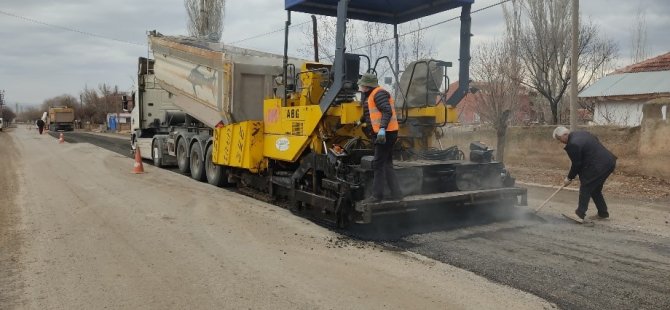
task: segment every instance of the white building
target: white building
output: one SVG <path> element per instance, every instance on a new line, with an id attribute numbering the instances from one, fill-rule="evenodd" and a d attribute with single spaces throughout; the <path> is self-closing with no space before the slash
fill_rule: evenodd
<path id="1" fill-rule="evenodd" d="M 642 107 L 644 103 L 656 98 L 670 97 L 670 52 L 657 57 L 649 59 L 613 72 L 594 83 L 579 94 L 579 99 L 594 104 L 593 122 L 599 125 L 614 125 L 630 127 L 639 126 L 642 119 Z"/>

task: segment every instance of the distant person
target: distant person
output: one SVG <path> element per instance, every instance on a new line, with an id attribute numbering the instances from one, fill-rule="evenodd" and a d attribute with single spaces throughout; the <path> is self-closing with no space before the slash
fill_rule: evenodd
<path id="1" fill-rule="evenodd" d="M 45 123 L 42 119 L 38 119 L 36 122 L 36 124 L 38 128 L 38 130 L 40 135 L 42 134 L 44 129 Z"/>
<path id="2" fill-rule="evenodd" d="M 554 139 L 561 141 L 565 146 L 565 150 L 571 161 L 571 167 L 567 176 L 564 181 L 565 186 L 569 185 L 576 176 L 579 175 L 580 181 L 579 200 L 577 209 L 575 211 L 576 216 L 584 220 L 590 199 L 593 199 L 598 211 L 597 215 L 592 218 L 605 219 L 609 217 L 608 208 L 602 193 L 603 186 L 610 174 L 614 171 L 616 164 L 616 157 L 607 149 L 601 144 L 597 137 L 590 133 L 585 131 L 579 131 L 571 132 L 566 127 L 559 126 L 554 130 L 553 135 Z"/>

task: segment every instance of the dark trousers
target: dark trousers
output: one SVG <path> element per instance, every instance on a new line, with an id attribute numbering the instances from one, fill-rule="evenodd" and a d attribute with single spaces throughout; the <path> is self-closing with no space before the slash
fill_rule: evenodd
<path id="1" fill-rule="evenodd" d="M 38 127 L 39 134 L 41 135 L 43 132 L 44 127 L 42 126 L 40 127 Z"/>
<path id="2" fill-rule="evenodd" d="M 608 209 L 602 191 L 605 181 L 614 170 L 614 166 L 608 170 L 599 177 L 589 182 L 584 183 L 580 186 L 578 207 L 577 211 L 580 216 L 585 216 L 588 206 L 590 200 L 593 199 L 594 203 L 596 206 L 599 215 L 605 217 L 609 216 Z"/>
<path id="3" fill-rule="evenodd" d="M 399 198 L 403 196 L 393 167 L 393 160 L 392 155 L 393 147 L 397 139 L 397 131 L 396 131 L 386 133 L 386 143 L 382 144 L 375 144 L 373 166 L 374 164 L 373 196 L 379 199 L 383 199 L 384 195 L 385 183 L 389 187 L 391 194 L 391 198 Z"/>

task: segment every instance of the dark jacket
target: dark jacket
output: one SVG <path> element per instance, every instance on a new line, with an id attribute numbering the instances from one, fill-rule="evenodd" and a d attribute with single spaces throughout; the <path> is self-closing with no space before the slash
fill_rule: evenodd
<path id="1" fill-rule="evenodd" d="M 389 100 L 390 98 L 390 93 L 383 89 L 378 91 L 374 98 L 378 109 L 382 113 L 381 128 L 386 128 L 392 116 L 393 111 Z M 363 107 L 363 116 L 361 117 L 361 121 L 366 123 L 371 124 L 370 115 L 367 103 L 369 96 L 373 89 L 369 89 L 371 90 L 362 94 L 361 103 Z"/>
<path id="2" fill-rule="evenodd" d="M 38 119 L 36 122 L 37 126 L 39 127 L 43 127 L 45 126 L 45 122 L 41 119 Z"/>
<path id="3" fill-rule="evenodd" d="M 586 131 L 576 131 L 570 133 L 568 137 L 568 142 L 564 148 L 571 160 L 572 164 L 568 176 L 569 179 L 573 179 L 579 174 L 581 184 L 584 185 L 592 182 L 612 172 L 616 164 L 616 157 L 600 143 L 597 137 Z"/>

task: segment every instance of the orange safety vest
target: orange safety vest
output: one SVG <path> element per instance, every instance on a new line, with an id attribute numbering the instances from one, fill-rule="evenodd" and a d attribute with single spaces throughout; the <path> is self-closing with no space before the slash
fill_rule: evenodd
<path id="1" fill-rule="evenodd" d="M 379 91 L 384 89 L 381 87 L 376 87 L 370 94 L 367 101 L 370 118 L 374 132 L 378 133 L 381 127 L 382 115 L 381 111 L 377 107 L 374 97 Z M 389 95 L 389 102 L 391 106 L 392 110 L 392 115 L 386 128 L 386 131 L 398 131 L 399 127 L 396 115 L 396 112 L 394 104 L 394 100 Z"/>

